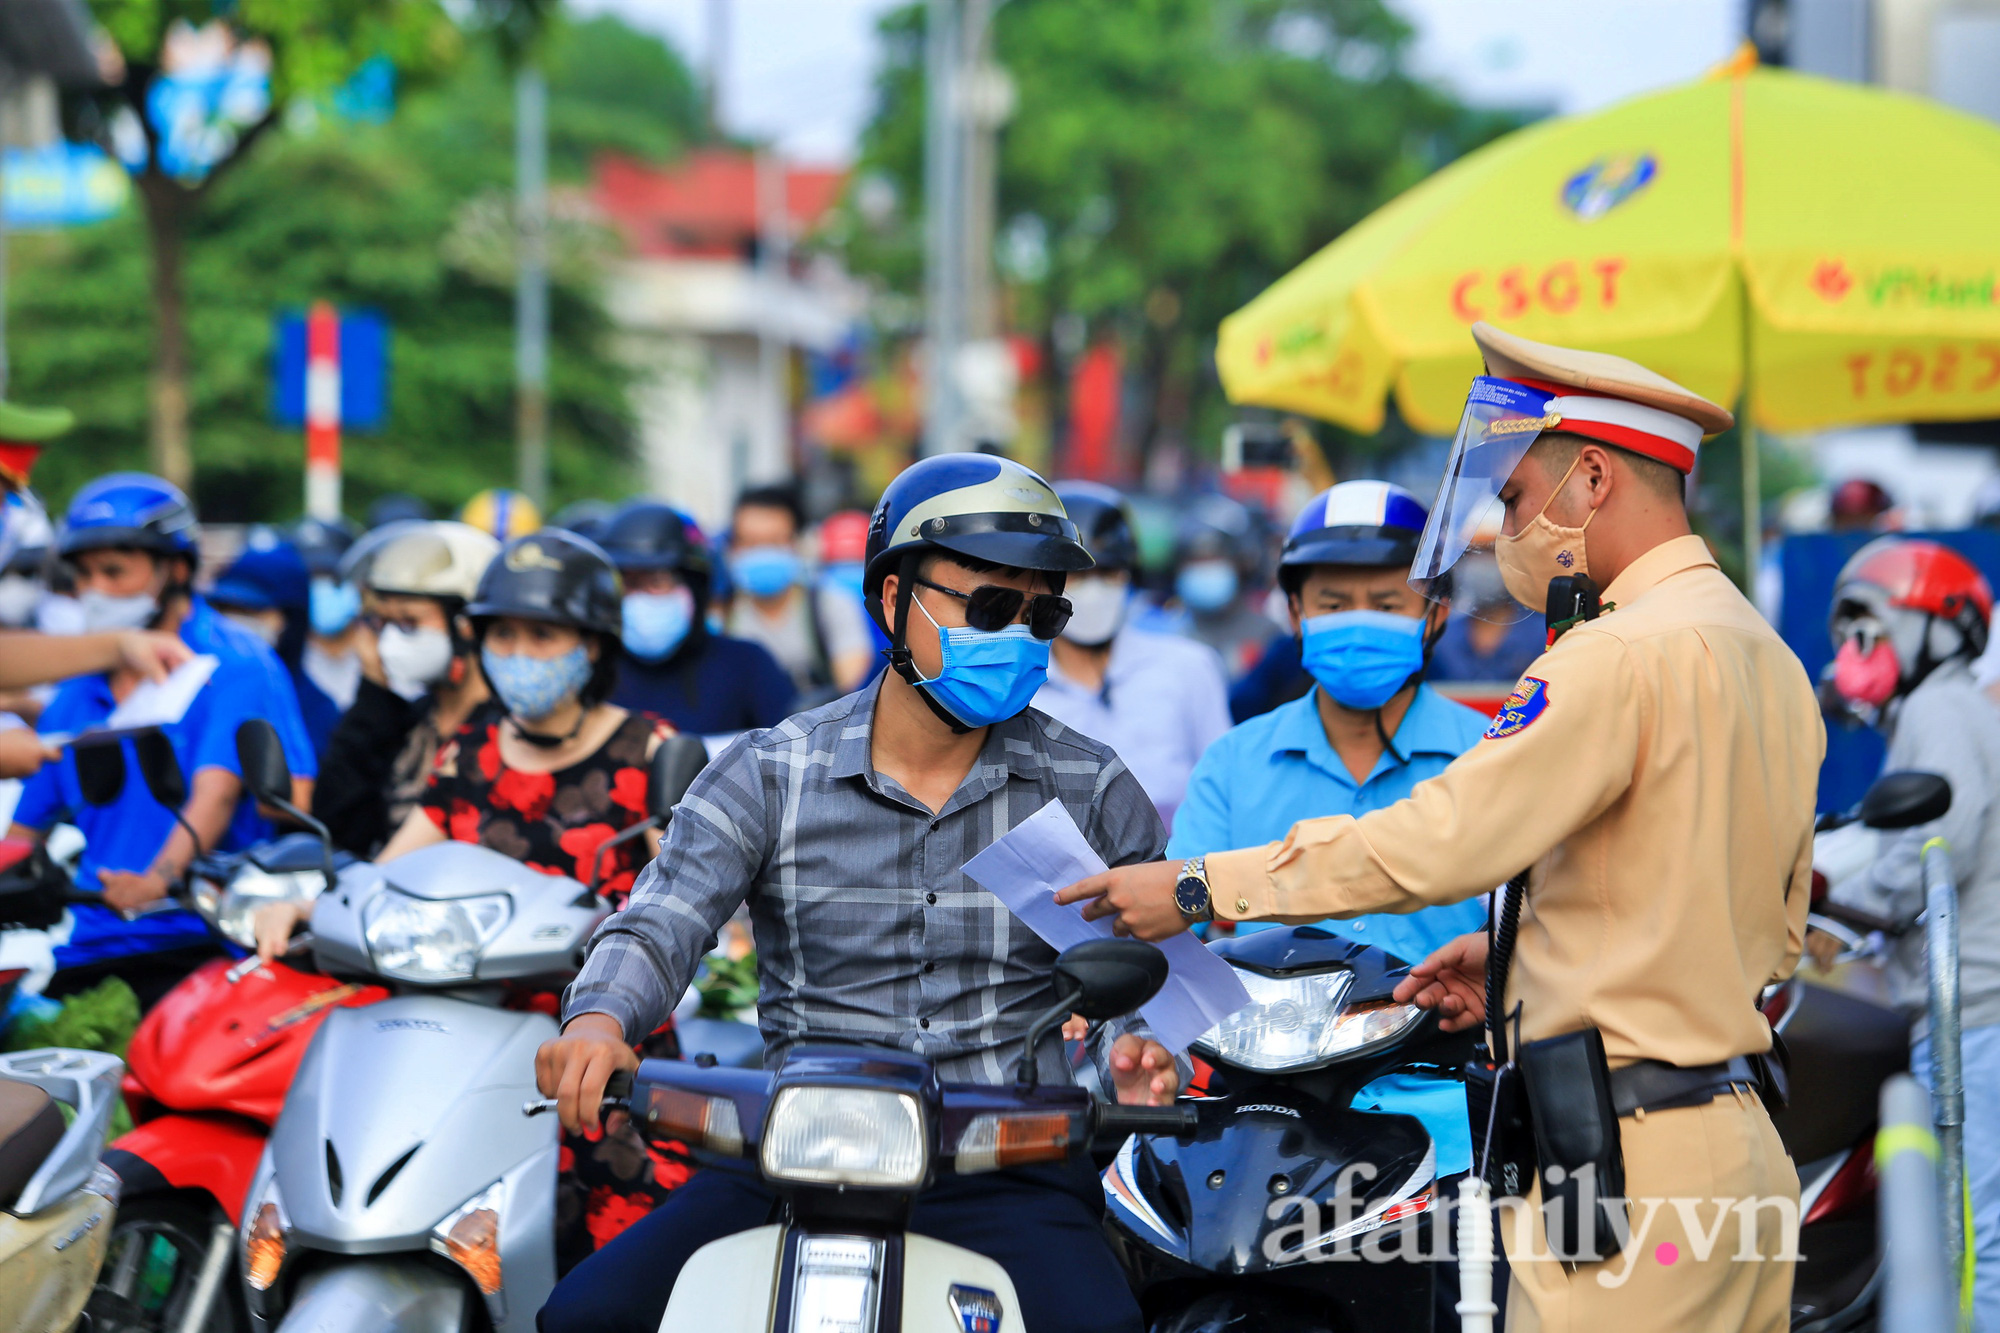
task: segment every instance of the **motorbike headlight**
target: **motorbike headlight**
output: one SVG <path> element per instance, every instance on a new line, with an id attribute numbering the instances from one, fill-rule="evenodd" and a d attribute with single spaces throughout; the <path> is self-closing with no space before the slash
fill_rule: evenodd
<path id="1" fill-rule="evenodd" d="M 504 1182 L 497 1182 L 468 1201 L 432 1228 L 430 1243 L 432 1250 L 449 1258 L 467 1273 L 486 1297 L 495 1297 L 502 1289 L 502 1272 L 499 1242 L 500 1219 L 504 1211 L 506 1187 Z"/>
<path id="2" fill-rule="evenodd" d="M 481 948 L 506 924 L 512 908 L 509 894 L 497 894 L 446 900 L 420 899 L 392 889 L 384 889 L 364 909 L 363 934 L 377 972 L 408 981 L 435 983 L 470 979 L 474 974 Z"/>
<path id="3" fill-rule="evenodd" d="M 762 1169 L 767 1177 L 795 1182 L 881 1188 L 915 1188 L 923 1182 L 927 1167 L 927 1147 L 922 1110 L 910 1094 L 878 1089 L 808 1086 L 781 1088 L 770 1110 L 761 1151 Z"/>
<path id="4" fill-rule="evenodd" d="M 1238 974 L 1252 1002 L 1210 1030 L 1196 1044 L 1197 1048 L 1225 1063 L 1260 1072 L 1288 1071 L 1365 1053 L 1399 1037 L 1421 1019 L 1423 1011 L 1415 1006 L 1387 1001 L 1348 1005 L 1346 997 L 1353 984 L 1353 973 L 1343 969 L 1276 979 L 1240 968 Z"/>
<path id="5" fill-rule="evenodd" d="M 257 911 L 266 905 L 279 902 L 310 903 L 324 890 L 325 878 L 320 870 L 272 873 L 247 864 L 223 884 L 197 877 L 190 895 L 191 906 L 226 938 L 245 949 L 255 949 L 254 918 Z"/>

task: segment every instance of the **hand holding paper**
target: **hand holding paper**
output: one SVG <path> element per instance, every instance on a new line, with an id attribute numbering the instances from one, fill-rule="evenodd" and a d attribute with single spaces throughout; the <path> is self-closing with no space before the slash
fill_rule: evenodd
<path id="1" fill-rule="evenodd" d="M 964 871 L 1058 951 L 1113 933 L 1109 920 L 1087 921 L 1077 908 L 1055 903 L 1055 890 L 1106 870 L 1061 802 L 1052 801 L 967 863 Z M 1185 930 L 1158 942 L 1169 963 L 1169 979 L 1159 994 L 1140 1011 L 1162 1044 L 1178 1053 L 1223 1019 L 1250 1002 L 1249 995 L 1229 965 Z"/>

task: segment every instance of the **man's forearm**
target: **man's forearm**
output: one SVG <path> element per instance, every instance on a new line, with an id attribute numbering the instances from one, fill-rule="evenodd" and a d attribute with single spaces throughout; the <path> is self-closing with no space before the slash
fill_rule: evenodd
<path id="1" fill-rule="evenodd" d="M 20 689 L 79 676 L 112 671 L 123 663 L 118 632 L 71 635 L 46 635 L 29 631 L 0 632 L 0 689 Z"/>
<path id="2" fill-rule="evenodd" d="M 642 869 L 625 910 L 606 919 L 592 938 L 586 962 L 564 995 L 563 1022 L 586 1012 L 603 1013 L 618 1021 L 632 1042 L 638 1041 L 664 1023 L 694 976 L 701 955 L 714 943 L 714 932 L 691 915 L 691 907 L 667 893 L 658 860 Z"/>

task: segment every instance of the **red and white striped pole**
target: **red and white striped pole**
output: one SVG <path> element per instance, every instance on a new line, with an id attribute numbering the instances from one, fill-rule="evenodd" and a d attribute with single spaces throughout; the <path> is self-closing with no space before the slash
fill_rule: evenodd
<path id="1" fill-rule="evenodd" d="M 339 316 L 332 304 L 323 301 L 312 304 L 306 319 L 307 344 L 305 410 L 306 458 L 305 481 L 305 509 L 307 516 L 328 520 L 339 518 L 341 511 L 341 464 L 340 427 L 341 377 L 339 354 Z"/>

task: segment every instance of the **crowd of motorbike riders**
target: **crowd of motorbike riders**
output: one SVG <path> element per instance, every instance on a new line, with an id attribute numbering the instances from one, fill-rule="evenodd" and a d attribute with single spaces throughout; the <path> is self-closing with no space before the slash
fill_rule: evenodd
<path id="1" fill-rule="evenodd" d="M 1051 720 L 1015 746 L 1078 771 L 1116 855 L 1138 861 L 1278 841 L 1297 820 L 1391 805 L 1478 742 L 1490 719 L 1436 688 L 1447 679 L 1511 685 L 1546 643 L 1540 615 L 1519 615 L 1490 557 L 1470 556 L 1427 598 L 1408 580 L 1427 506 L 1397 485 L 1353 479 L 1312 497 L 1282 536 L 1258 509 L 1212 494 L 1180 511 L 1170 574 L 1145 556 L 1131 505 L 1115 489 L 1083 481 L 1053 486 L 1081 546 L 1023 526 L 941 538 L 960 516 L 1037 508 L 990 492 L 1040 481 L 1018 465 L 981 456 L 925 461 L 902 476 L 875 510 L 809 518 L 786 487 L 745 490 L 719 537 L 661 501 L 578 505 L 543 524 L 523 496 L 488 491 L 445 519 L 404 496 L 378 503 L 366 529 L 340 519 L 251 528 L 234 558 L 207 569 L 194 504 L 161 478 L 124 473 L 93 480 L 57 515 L 38 512 L 22 460 L 8 455 L 0 678 L 11 714 L 0 736 L 0 776 L 23 779 L 7 838 L 33 845 L 66 823 L 83 834 L 74 885 L 102 899 L 70 906 L 39 979 L 42 1006 L 119 979 L 148 1011 L 199 968 L 239 956 L 177 897 L 197 857 L 256 847 L 282 830 L 246 788 L 236 738 L 246 720 L 267 719 L 281 740 L 297 807 L 323 822 L 341 853 L 383 864 L 446 840 L 480 844 L 539 871 L 593 883 L 617 909 L 659 850 L 659 835 L 613 842 L 645 817 L 648 762 L 665 736 L 744 734 L 743 822 L 784 821 L 754 836 L 804 840 L 806 820 L 846 821 L 863 840 L 870 816 L 823 800 L 824 816 L 786 805 L 756 773 L 842 765 L 841 719 L 875 715 L 874 782 L 939 824 L 963 802 L 887 741 L 892 710 L 916 708 L 934 748 L 1034 709 Z M 1918 848 L 1933 833 L 1949 838 L 1961 896 L 1968 1165 L 1980 1265 L 1979 1324 L 2000 1326 L 2000 976 L 2000 692 L 1984 666 L 1993 596 L 1976 569 L 1943 545 L 1884 536 L 1841 571 L 1830 628 L 1838 651 L 1823 689 L 1829 708 L 1889 735 L 1888 768 L 1940 772 L 1955 792 L 1943 823 L 1890 838 L 1851 894 L 1887 918 L 1914 912 L 1922 894 Z M 561 1267 L 592 1278 L 562 1284 L 541 1317 L 545 1329 L 653 1327 L 666 1298 L 659 1255 L 686 1255 L 720 1224 L 662 1204 L 701 1185 L 687 1154 L 606 1129 L 566 1084 L 557 1243 Z M 65 741 L 114 719 L 125 700 L 196 658 L 212 662 L 204 682 L 161 726 L 188 781 L 177 811 L 136 780 L 94 805 Z M 1030 1327 L 1122 1328 L 1130 1304 L 1107 1257 L 1085 1253 L 1018 1286 Z M 1361 1088 L 1354 1106 L 1415 1116 L 1432 1136 L 1439 1179 L 1470 1170 L 1475 1148 L 1459 1083 L 1402 1071 Z M 660 965 L 683 985 L 715 931 L 763 881 L 720 840 L 709 863 L 665 868 L 687 879 L 689 955 Z M 1414 962 L 1487 923 L 1485 903 L 1323 922 L 1324 930 Z M 667 994 L 656 1005 L 570 1004 L 613 1063 L 676 1050 Z M 1107 1047 L 1104 1068 L 1120 1100 L 1171 1101 L 1188 1070 L 1142 1036 Z M 1096 1186 L 1010 1207 L 1031 1257 L 1038 1226 L 1089 1225 Z M 1921 935 L 1911 934 L 1887 958 L 1895 1001 L 1915 1016 L 1926 1004 Z M 280 958 L 310 921 L 311 904 L 279 904 L 253 922 L 259 953 Z M 708 1188 L 715 1217 L 760 1208 Z M 556 995 L 518 998 L 554 1014 Z"/>

